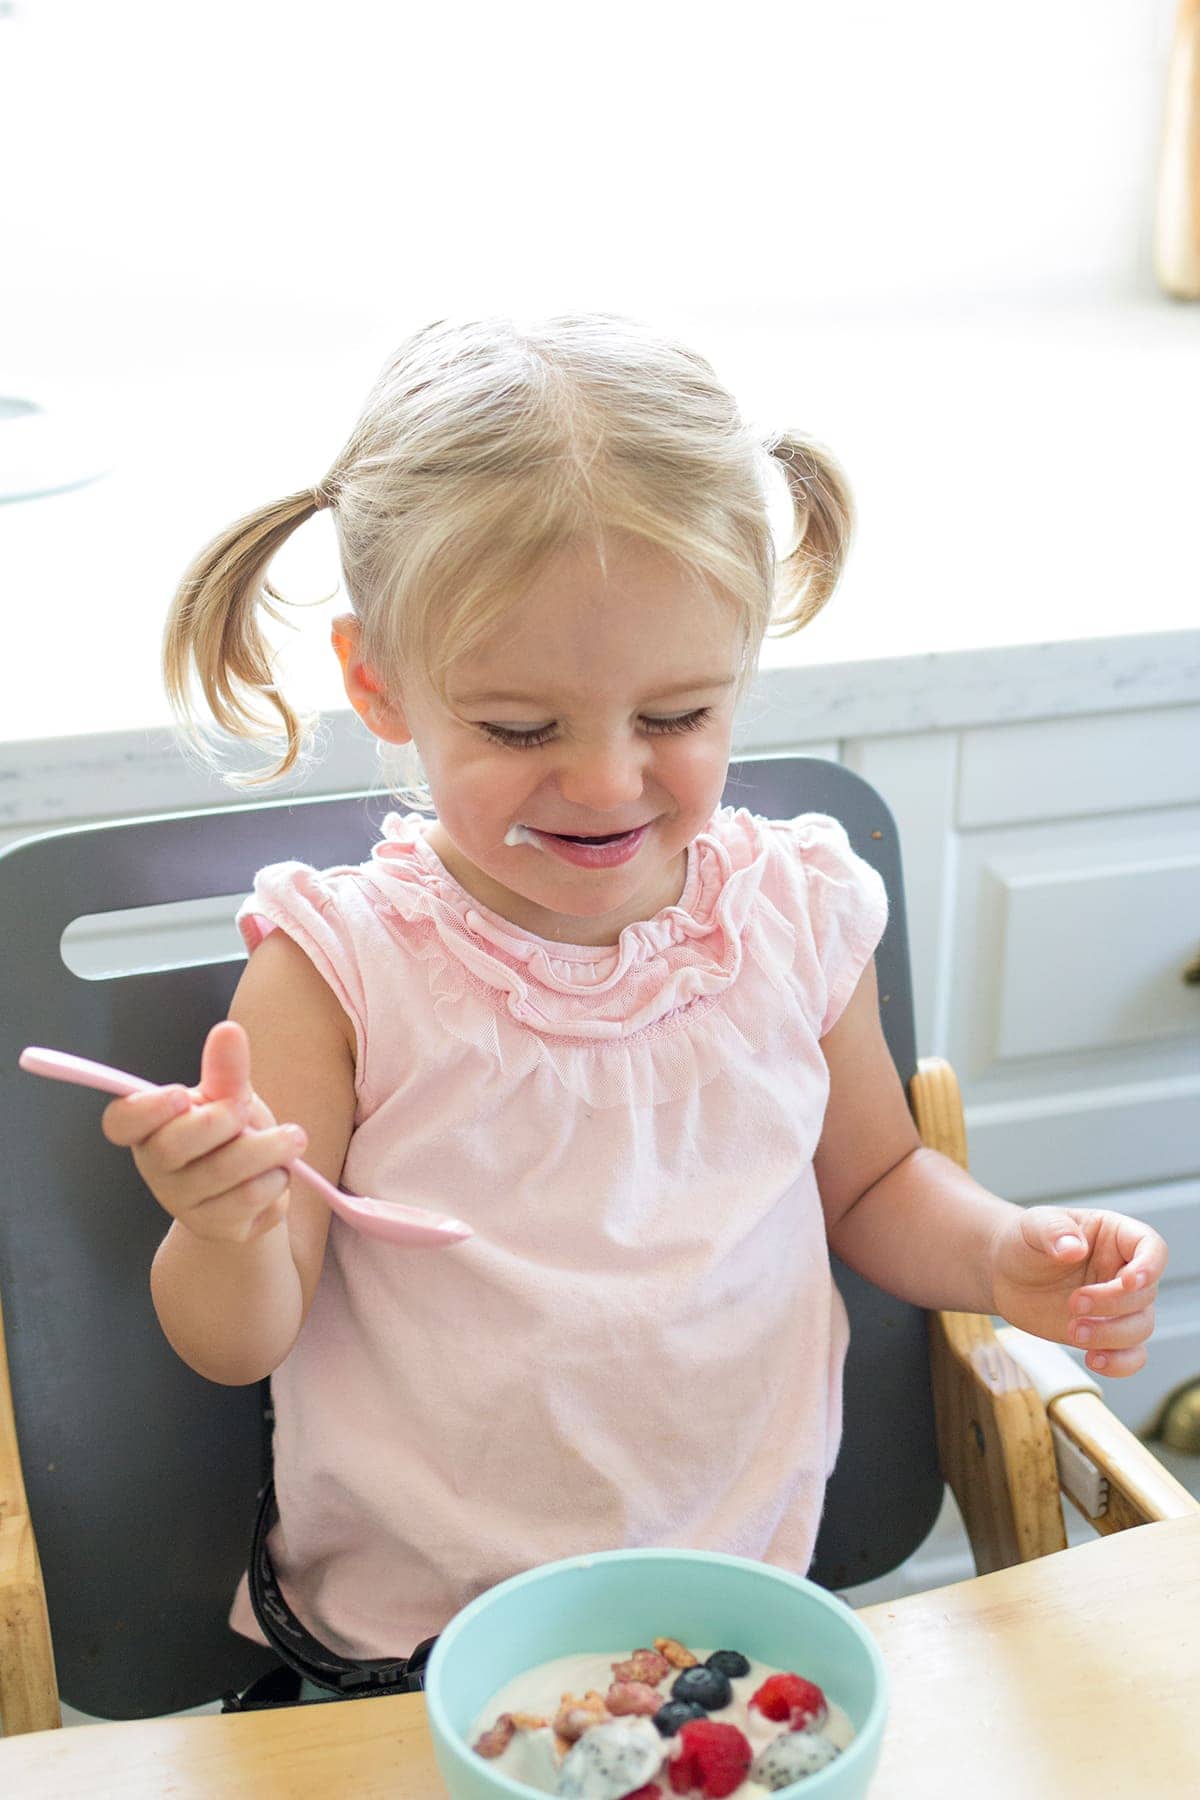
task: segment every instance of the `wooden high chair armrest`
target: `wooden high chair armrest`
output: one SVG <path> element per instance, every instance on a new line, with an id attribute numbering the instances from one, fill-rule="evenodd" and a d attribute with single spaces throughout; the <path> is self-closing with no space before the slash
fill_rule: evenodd
<path id="1" fill-rule="evenodd" d="M 1047 1412 L 1063 1488 L 1082 1515 L 1102 1534 L 1200 1511 L 1200 1503 L 1162 1465 L 1153 1454 L 1107 1407 L 1100 1384 L 1060 1346 L 1007 1326 L 996 1333 L 1003 1346 L 1032 1381 Z"/>
<path id="2" fill-rule="evenodd" d="M 17 1440 L 3 1329 L 3 1314 L 0 1310 L 0 1724 L 4 1737 L 62 1726 L 44 1586 L 32 1526 L 28 1513 Z"/>
<path id="3" fill-rule="evenodd" d="M 1098 1532 L 1106 1534 L 1136 1525 L 1182 1516 L 1200 1511 L 1200 1503 L 1157 1459 L 1151 1450 L 1110 1411 L 1100 1396 L 1074 1392 L 1053 1403 L 1048 1410 L 1052 1425 L 1058 1428 L 1077 1449 L 1094 1463 L 1107 1486 L 1106 1506 L 1098 1516 L 1085 1512 Z"/>

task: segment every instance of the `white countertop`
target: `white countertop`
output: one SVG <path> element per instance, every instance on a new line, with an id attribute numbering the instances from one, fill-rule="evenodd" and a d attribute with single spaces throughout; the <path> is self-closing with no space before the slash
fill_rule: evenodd
<path id="1" fill-rule="evenodd" d="M 970 315 L 668 321 L 711 359 L 756 423 L 804 429 L 828 445 L 847 469 L 858 504 L 859 529 L 842 584 L 826 611 L 798 637 L 767 643 L 759 692 L 744 708 L 740 747 L 766 749 L 837 737 L 1200 699 L 1200 576 L 1196 524 L 1200 491 L 1200 308 L 1149 300 L 1025 313 L 995 306 Z M 5 819 L 48 816 L 39 772 L 161 765 L 164 782 L 179 768 L 157 664 L 169 594 L 190 554 L 237 513 L 318 479 L 346 436 L 366 389 L 397 333 L 360 318 L 310 333 L 302 349 L 278 321 L 250 316 L 197 333 L 182 353 L 167 322 L 112 321 L 102 373 L 94 344 L 43 352 L 17 371 L 10 350 L 0 387 L 54 404 L 95 434 L 113 473 L 86 488 L 0 507 L 0 568 L 10 633 L 0 672 L 0 801 Z M 373 748 L 346 708 L 326 634 L 344 596 L 296 613 L 303 627 L 284 657 L 284 686 L 301 706 L 327 711 L 333 759 L 316 784 L 323 789 L 373 779 Z M 306 523 L 276 563 L 284 592 L 311 601 L 338 583 L 332 526 L 325 516 Z M 173 805 L 225 794 L 188 770 Z"/>

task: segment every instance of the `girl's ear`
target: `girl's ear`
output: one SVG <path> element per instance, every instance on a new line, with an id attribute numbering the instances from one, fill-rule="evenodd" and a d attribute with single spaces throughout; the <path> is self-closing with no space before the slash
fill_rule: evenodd
<path id="1" fill-rule="evenodd" d="M 355 711 L 373 733 L 385 741 L 395 743 L 410 742 L 412 735 L 401 707 L 386 696 L 379 676 L 360 658 L 361 624 L 354 614 L 340 616 L 332 622 L 331 641 L 341 666 L 346 693 Z"/>

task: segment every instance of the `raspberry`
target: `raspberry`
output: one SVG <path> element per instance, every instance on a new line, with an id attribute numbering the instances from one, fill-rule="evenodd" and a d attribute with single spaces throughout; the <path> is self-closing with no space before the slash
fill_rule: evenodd
<path id="1" fill-rule="evenodd" d="M 649 1783 L 622 1798 L 625 1800 L 662 1800 L 662 1789 L 655 1783 Z"/>
<path id="2" fill-rule="evenodd" d="M 779 1673 L 769 1677 L 750 1699 L 749 1705 L 757 1708 L 767 1718 L 777 1722 L 786 1721 L 792 1731 L 797 1731 L 822 1725 L 827 1715 L 826 1697 L 817 1685 L 793 1673 Z"/>
<path id="3" fill-rule="evenodd" d="M 678 1732 L 681 1748 L 668 1765 L 672 1789 L 677 1796 L 698 1789 L 707 1800 L 723 1800 L 742 1783 L 752 1763 L 753 1753 L 749 1742 L 736 1726 L 714 1720 L 699 1720 L 685 1723 Z"/>

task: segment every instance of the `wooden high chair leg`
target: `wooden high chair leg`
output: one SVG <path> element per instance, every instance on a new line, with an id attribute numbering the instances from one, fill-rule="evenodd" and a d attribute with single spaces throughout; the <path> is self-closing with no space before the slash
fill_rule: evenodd
<path id="1" fill-rule="evenodd" d="M 3 1328 L 3 1316 L 0 1310 L 0 1724 L 4 1737 L 62 1726 L 43 1580 L 26 1499 L 17 1442 Z"/>

